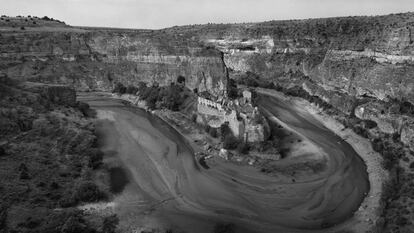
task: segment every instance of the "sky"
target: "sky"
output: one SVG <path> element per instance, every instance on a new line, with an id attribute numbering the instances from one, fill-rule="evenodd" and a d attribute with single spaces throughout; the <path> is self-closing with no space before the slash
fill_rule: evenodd
<path id="1" fill-rule="evenodd" d="M 65 21 L 68 25 L 79 26 L 86 26 L 157 29 L 179 25 L 213 23 L 231 23 L 258 22 L 271 20 L 316 18 L 340 16 L 369 15 L 376 15 L 414 11 L 414 0 L 0 0 L 0 14 L 11 16 L 23 15 L 46 16 Z"/>

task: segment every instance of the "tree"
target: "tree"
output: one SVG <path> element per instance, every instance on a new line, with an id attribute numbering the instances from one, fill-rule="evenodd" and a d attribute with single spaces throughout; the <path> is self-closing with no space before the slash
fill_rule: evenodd
<path id="1" fill-rule="evenodd" d="M 185 83 L 185 77 L 180 75 L 179 77 L 178 75 L 177 81 L 178 83 L 183 84 Z"/>
<path id="2" fill-rule="evenodd" d="M 231 134 L 231 131 L 229 127 L 229 122 L 223 122 L 225 123 L 221 124 L 220 128 L 221 140 L 224 141 L 224 139 L 227 135 Z"/>
<path id="3" fill-rule="evenodd" d="M 96 148 L 93 148 L 89 149 L 87 153 L 88 153 L 89 158 L 88 162 L 88 166 L 94 169 L 98 168 L 102 163 L 103 157 L 103 152 L 100 150 Z"/>
<path id="4" fill-rule="evenodd" d="M 63 225 L 60 232 L 63 233 L 69 233 L 88 232 L 92 232 L 92 230 L 87 227 L 83 222 L 83 221 L 80 216 L 73 215 L 69 217 L 68 218 Z"/>
<path id="5" fill-rule="evenodd" d="M 197 122 L 197 114 L 194 113 L 191 118 L 191 121 L 195 123 Z M 0 151 L 0 156 L 1 154 L 1 149 Z"/>
<path id="6" fill-rule="evenodd" d="M 242 154 L 246 154 L 248 153 L 250 148 L 249 145 L 243 142 L 244 143 L 239 143 L 237 146 L 237 151 Z"/>
<path id="7" fill-rule="evenodd" d="M 0 157 L 6 155 L 6 151 L 3 146 L 0 146 Z"/>
<path id="8" fill-rule="evenodd" d="M 92 202 L 102 200 L 105 196 L 105 194 L 100 190 L 96 184 L 90 181 L 82 181 L 76 188 L 75 190 L 74 197 L 75 200 L 85 202 Z"/>
<path id="9" fill-rule="evenodd" d="M 126 88 L 122 83 L 118 82 L 115 85 L 115 86 L 112 92 L 114 93 L 125 94 L 126 90 Z"/>
<path id="10" fill-rule="evenodd" d="M 136 94 L 138 90 L 138 88 L 132 85 L 128 85 L 126 89 L 126 93 L 129 94 Z"/>
<path id="11" fill-rule="evenodd" d="M 138 83 L 138 91 L 140 92 L 144 91 L 147 87 L 147 84 L 145 82 L 141 81 Z"/>
<path id="12" fill-rule="evenodd" d="M 119 222 L 119 218 L 115 215 L 110 215 L 112 216 L 105 217 L 104 222 L 103 220 L 102 232 L 105 233 L 115 233 L 115 231 Z"/>
<path id="13" fill-rule="evenodd" d="M 78 102 L 78 108 L 82 113 L 85 117 L 87 117 L 90 110 L 90 108 L 89 104 L 88 104 L 84 102 Z"/>
<path id="14" fill-rule="evenodd" d="M 214 228 L 214 233 L 235 233 L 235 225 L 231 223 L 217 223 Z"/>
<path id="15" fill-rule="evenodd" d="M 237 98 L 238 96 L 238 92 L 237 88 L 233 87 L 229 87 L 228 90 L 227 95 L 228 93 L 228 98 L 233 99 L 233 100 Z"/>
<path id="16" fill-rule="evenodd" d="M 214 138 L 217 138 L 218 135 L 217 130 L 216 128 L 210 127 L 208 132 L 210 135 L 211 136 Z"/>
<path id="17" fill-rule="evenodd" d="M 225 136 L 223 143 L 223 148 L 229 150 L 236 149 L 237 146 L 239 142 L 238 141 L 233 135 L 229 135 Z"/>

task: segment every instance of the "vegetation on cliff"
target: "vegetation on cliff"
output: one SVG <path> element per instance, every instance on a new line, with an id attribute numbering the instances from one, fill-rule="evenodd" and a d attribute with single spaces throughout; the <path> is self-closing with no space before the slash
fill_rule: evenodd
<path id="1" fill-rule="evenodd" d="M 108 197 L 107 186 L 102 182 L 96 182 L 95 172 L 99 169 L 102 162 L 102 153 L 97 147 L 93 123 L 83 114 L 89 112 L 88 108 L 84 103 L 73 107 L 60 103 L 56 103 L 49 100 L 49 96 L 44 93 L 38 85 L 34 88 L 30 85 L 23 86 L 3 77 L 0 81 L 0 145 L 1 159 L 0 190 L 0 228 L 7 232 L 99 232 L 104 222 L 103 217 L 89 215 L 75 208 L 79 204 L 104 200 Z M 83 112 L 76 106 L 81 106 Z"/>

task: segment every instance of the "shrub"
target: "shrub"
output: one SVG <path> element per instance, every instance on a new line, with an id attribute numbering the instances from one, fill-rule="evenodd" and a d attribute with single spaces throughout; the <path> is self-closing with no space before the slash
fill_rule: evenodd
<path id="1" fill-rule="evenodd" d="M 90 107 L 89 104 L 88 104 L 84 102 L 78 102 L 78 108 L 82 113 L 85 117 L 89 116 Z"/>
<path id="2" fill-rule="evenodd" d="M 220 129 L 221 138 L 224 142 L 224 139 L 226 136 L 231 134 L 231 131 L 229 127 L 229 123 L 228 122 L 224 122 L 226 123 L 221 124 Z"/>
<path id="3" fill-rule="evenodd" d="M 178 111 L 179 110 L 179 106 L 184 102 L 184 99 L 181 94 L 182 94 L 183 90 L 180 86 L 173 84 L 172 85 L 168 87 L 164 87 L 160 93 L 159 94 L 159 98 L 162 99 L 162 105 L 167 108 L 174 111 Z"/>
<path id="4" fill-rule="evenodd" d="M 6 155 L 6 151 L 5 151 L 4 147 L 0 146 L 0 157 L 5 156 Z"/>
<path id="5" fill-rule="evenodd" d="M 235 149 L 236 149 L 237 146 L 239 142 L 238 141 L 235 137 L 231 135 L 226 135 L 228 136 L 225 136 L 223 143 L 223 148 L 226 149 L 230 150 Z"/>
<path id="6" fill-rule="evenodd" d="M 364 120 L 363 123 L 365 128 L 370 129 L 377 127 L 377 123 L 375 121 L 369 120 Z"/>
<path id="7" fill-rule="evenodd" d="M 204 126 L 204 131 L 207 133 L 209 133 L 211 126 L 207 124 L 205 125 Z"/>
<path id="8" fill-rule="evenodd" d="M 20 179 L 24 180 L 29 179 L 30 179 L 29 175 L 27 170 L 24 170 L 20 171 Z"/>
<path id="9" fill-rule="evenodd" d="M 131 94 L 136 94 L 138 90 L 138 88 L 132 85 L 128 85 L 126 89 L 126 93 Z"/>
<path id="10" fill-rule="evenodd" d="M 103 152 L 101 150 L 94 148 L 90 149 L 89 149 L 87 153 L 88 153 L 89 158 L 88 162 L 88 166 L 94 169 L 98 168 L 102 163 L 103 156 Z"/>
<path id="11" fill-rule="evenodd" d="M 239 143 L 237 146 L 237 151 L 242 154 L 248 154 L 250 148 L 249 145 L 243 142 L 244 143 Z"/>
<path id="12" fill-rule="evenodd" d="M 381 140 L 377 138 L 375 138 L 371 143 L 374 150 L 375 151 L 381 153 L 383 151 L 384 147 L 382 140 Z"/>
<path id="13" fill-rule="evenodd" d="M 414 105 L 407 101 L 405 101 L 400 104 L 400 112 L 403 114 L 414 115 Z"/>
<path id="14" fill-rule="evenodd" d="M 228 91 L 227 95 L 228 93 L 228 98 L 232 99 L 236 99 L 238 96 L 238 92 L 237 88 L 233 87 L 229 87 Z"/>
<path id="15" fill-rule="evenodd" d="M 74 200 L 84 202 L 93 202 L 98 201 L 104 199 L 106 195 L 100 190 L 96 184 L 90 181 L 80 181 L 82 182 L 75 187 L 74 197 Z"/>
<path id="16" fill-rule="evenodd" d="M 361 126 L 357 125 L 358 126 L 354 126 L 353 129 L 355 133 L 363 137 L 368 138 L 368 136 L 369 136 L 367 131 L 363 128 Z"/>
<path id="17" fill-rule="evenodd" d="M 7 216 L 7 212 L 8 208 L 5 203 L 0 203 L 0 229 L 5 229 L 6 225 Z"/>
<path id="18" fill-rule="evenodd" d="M 177 82 L 181 84 L 185 83 L 185 77 L 180 75 L 179 77 L 178 75 Z"/>
<path id="19" fill-rule="evenodd" d="M 119 222 L 119 218 L 115 215 L 110 215 L 112 216 L 105 217 L 103 222 L 102 231 L 104 233 L 115 233 L 117 226 Z"/>
<path id="20" fill-rule="evenodd" d="M 197 120 L 197 114 L 193 114 L 191 118 L 191 121 L 195 123 Z"/>
<path id="21" fill-rule="evenodd" d="M 68 218 L 62 226 L 61 230 L 59 231 L 62 233 L 68 233 L 89 232 L 93 232 L 93 230 L 88 227 L 80 216 L 77 216 L 73 215 Z"/>
<path id="22" fill-rule="evenodd" d="M 385 151 L 382 153 L 383 161 L 383 166 L 386 170 L 390 170 L 395 166 L 397 159 L 396 155 L 391 151 Z"/>
<path id="23" fill-rule="evenodd" d="M 115 86 L 112 92 L 114 93 L 125 94 L 126 90 L 126 88 L 122 83 L 118 82 L 115 85 Z"/>
<path id="24" fill-rule="evenodd" d="M 393 133 L 392 136 L 393 141 L 396 143 L 400 141 L 400 134 L 396 132 L 397 133 Z"/>
<path id="25" fill-rule="evenodd" d="M 30 178 L 28 173 L 28 169 L 26 165 L 23 163 L 21 163 L 18 169 L 20 172 L 20 179 L 28 179 Z"/>
<path id="26" fill-rule="evenodd" d="M 217 223 L 214 228 L 214 233 L 234 233 L 235 231 L 235 225 L 231 223 Z"/>
<path id="27" fill-rule="evenodd" d="M 210 127 L 208 132 L 210 135 L 211 136 L 214 138 L 217 138 L 218 134 L 217 129 L 212 127 Z"/>

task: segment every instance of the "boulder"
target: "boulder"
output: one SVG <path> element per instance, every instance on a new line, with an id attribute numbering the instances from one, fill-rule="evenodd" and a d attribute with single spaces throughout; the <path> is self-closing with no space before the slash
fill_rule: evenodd
<path id="1" fill-rule="evenodd" d="M 229 154 L 228 150 L 224 149 L 220 149 L 219 156 L 220 157 L 226 160 L 228 160 L 228 156 Z"/>
<path id="2" fill-rule="evenodd" d="M 355 116 L 361 119 L 366 120 L 371 120 L 377 123 L 378 128 L 383 132 L 388 134 L 399 133 L 401 129 L 403 123 L 403 119 L 401 115 L 395 114 L 390 112 L 390 107 L 389 109 L 388 103 L 381 101 L 372 101 L 361 105 L 355 108 Z"/>

